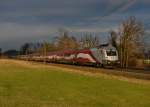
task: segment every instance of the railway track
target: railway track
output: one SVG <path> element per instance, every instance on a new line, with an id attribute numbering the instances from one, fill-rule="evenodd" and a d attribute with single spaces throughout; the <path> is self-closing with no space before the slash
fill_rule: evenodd
<path id="1" fill-rule="evenodd" d="M 83 72 L 89 72 L 94 74 L 95 73 L 101 73 L 109 75 L 120 76 L 130 78 L 141 79 L 146 80 L 150 80 L 150 69 L 141 70 L 137 69 L 128 69 L 112 68 L 104 68 L 96 67 L 81 65 L 73 65 L 69 64 L 55 63 L 45 62 L 47 63 L 43 62 L 36 61 L 32 61 L 30 62 L 44 64 L 58 67 L 67 68 L 75 70 L 79 70 Z M 20 59 L 15 59 L 18 60 Z"/>
<path id="2" fill-rule="evenodd" d="M 97 73 L 103 73 L 109 75 L 121 76 L 129 78 L 142 79 L 146 80 L 150 80 L 150 71 L 149 69 L 145 70 L 129 69 L 112 68 L 99 68 L 86 66 L 76 65 L 63 64 L 53 63 L 45 63 L 48 65 L 59 67 L 72 69 L 75 70 L 80 70 L 84 72 Z M 40 63 L 42 63 L 41 61 Z"/>

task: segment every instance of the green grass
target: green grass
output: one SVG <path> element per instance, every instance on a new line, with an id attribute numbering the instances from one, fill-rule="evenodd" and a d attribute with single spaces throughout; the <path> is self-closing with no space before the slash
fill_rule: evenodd
<path id="1" fill-rule="evenodd" d="M 0 61 L 0 107 L 150 107 L 150 85 L 138 84 L 122 81 L 114 79 L 106 79 L 102 77 L 94 77 L 86 76 L 74 73 L 63 72 L 62 69 L 52 67 L 52 68 L 44 67 L 40 65 L 35 67 L 31 67 L 35 65 L 29 64 L 25 65 L 20 62 L 20 64 L 13 61 Z"/>

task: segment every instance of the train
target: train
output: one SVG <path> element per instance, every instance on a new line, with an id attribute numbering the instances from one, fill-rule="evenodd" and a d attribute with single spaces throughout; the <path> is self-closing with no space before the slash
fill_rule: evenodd
<path id="1" fill-rule="evenodd" d="M 44 55 L 39 53 L 35 53 L 27 55 L 21 55 L 20 54 L 19 59 L 35 61 L 43 61 L 57 63 L 63 63 L 79 65 L 92 65 L 98 67 L 110 66 L 114 66 L 118 64 L 119 62 L 118 53 L 116 48 L 109 44 L 104 44 L 95 48 L 87 49 L 69 50 L 58 51 L 52 52 L 46 52 Z"/>

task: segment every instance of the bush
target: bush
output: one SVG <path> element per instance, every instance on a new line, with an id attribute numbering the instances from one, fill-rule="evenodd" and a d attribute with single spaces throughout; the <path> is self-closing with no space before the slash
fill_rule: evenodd
<path id="1" fill-rule="evenodd" d="M 146 67 L 145 64 L 144 64 L 142 59 L 131 58 L 129 62 L 129 67 L 138 68 L 145 68 Z"/>

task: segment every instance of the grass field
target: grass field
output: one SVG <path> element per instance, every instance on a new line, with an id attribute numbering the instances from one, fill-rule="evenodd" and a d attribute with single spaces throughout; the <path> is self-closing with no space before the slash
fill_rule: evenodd
<path id="1" fill-rule="evenodd" d="M 100 76 L 98 77 L 83 75 L 76 73 L 72 73 L 67 72 L 63 69 L 55 67 L 48 67 L 44 65 L 40 64 L 35 64 L 24 62 L 9 60 L 0 60 L 0 107 L 150 107 L 150 84 L 140 84 L 113 79 L 109 78 L 107 79 Z"/>

